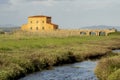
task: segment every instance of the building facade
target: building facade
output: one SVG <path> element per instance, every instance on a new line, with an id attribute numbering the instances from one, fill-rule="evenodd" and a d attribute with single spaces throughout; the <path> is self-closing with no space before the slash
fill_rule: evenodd
<path id="1" fill-rule="evenodd" d="M 58 25 L 52 23 L 51 21 L 51 17 L 47 16 L 40 15 L 36 16 L 32 16 L 28 17 L 28 23 L 27 24 L 23 24 L 21 28 L 21 30 L 26 31 L 35 32 L 46 31 L 50 31 L 58 29 Z"/>

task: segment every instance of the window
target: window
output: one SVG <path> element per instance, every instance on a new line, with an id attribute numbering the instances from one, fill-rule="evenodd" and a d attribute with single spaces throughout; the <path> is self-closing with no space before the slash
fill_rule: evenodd
<path id="1" fill-rule="evenodd" d="M 41 22 L 44 23 L 44 21 Z"/>
<path id="2" fill-rule="evenodd" d="M 32 21 L 29 22 L 32 23 Z"/>
<path id="3" fill-rule="evenodd" d="M 44 27 L 42 27 L 42 30 L 44 30 Z"/>
<path id="4" fill-rule="evenodd" d="M 36 30 L 38 30 L 38 27 L 36 27 Z"/>
<path id="5" fill-rule="evenodd" d="M 30 30 L 32 30 L 32 27 L 30 27 Z"/>

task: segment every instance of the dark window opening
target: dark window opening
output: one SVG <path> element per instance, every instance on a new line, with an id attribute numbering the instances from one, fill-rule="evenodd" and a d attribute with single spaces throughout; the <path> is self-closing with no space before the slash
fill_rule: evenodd
<path id="1" fill-rule="evenodd" d="M 44 30 L 44 27 L 42 27 L 42 30 Z"/>
<path id="2" fill-rule="evenodd" d="M 36 30 L 38 30 L 38 27 L 36 27 Z"/>

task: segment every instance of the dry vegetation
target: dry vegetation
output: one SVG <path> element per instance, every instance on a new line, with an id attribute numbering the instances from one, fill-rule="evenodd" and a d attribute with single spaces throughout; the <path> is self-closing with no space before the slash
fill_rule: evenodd
<path id="1" fill-rule="evenodd" d="M 15 32 L 17 33 L 6 34 L 4 35 L 0 35 L 0 80 L 15 80 L 19 78 L 35 71 L 38 71 L 49 68 L 53 66 L 59 65 L 67 63 L 72 63 L 78 61 L 82 61 L 86 59 L 98 57 L 109 53 L 111 50 L 112 49 L 120 48 L 120 39 L 119 35 L 105 36 L 75 36 L 71 34 L 63 34 L 55 33 L 57 34 L 50 33 L 48 34 L 44 32 L 42 33 L 33 33 L 19 32 Z"/>
<path id="2" fill-rule="evenodd" d="M 107 58 L 100 60 L 97 66 L 95 71 L 97 75 L 100 80 L 120 80 L 120 55 L 116 56 L 115 56 Z"/>

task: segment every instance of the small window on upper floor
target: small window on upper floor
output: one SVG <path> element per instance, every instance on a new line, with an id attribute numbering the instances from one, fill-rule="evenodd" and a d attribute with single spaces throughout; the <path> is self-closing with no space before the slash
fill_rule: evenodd
<path id="1" fill-rule="evenodd" d="M 32 23 L 32 21 L 29 22 Z"/>
<path id="2" fill-rule="evenodd" d="M 41 22 L 44 23 L 44 21 Z"/>
<path id="3" fill-rule="evenodd" d="M 36 27 L 36 30 L 38 30 L 38 27 Z"/>

